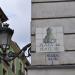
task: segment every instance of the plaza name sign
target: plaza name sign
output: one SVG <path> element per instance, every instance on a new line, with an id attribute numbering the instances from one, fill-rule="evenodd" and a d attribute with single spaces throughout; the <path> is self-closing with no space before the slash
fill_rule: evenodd
<path id="1" fill-rule="evenodd" d="M 40 26 L 40 28 L 36 28 L 36 52 L 55 52 L 64 51 L 64 47 L 63 36 L 63 27 L 61 26 L 51 26 L 49 27 L 45 27 L 41 28 Z"/>

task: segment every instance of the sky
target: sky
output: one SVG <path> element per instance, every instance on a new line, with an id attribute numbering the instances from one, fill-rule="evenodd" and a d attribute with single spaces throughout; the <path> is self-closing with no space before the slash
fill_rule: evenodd
<path id="1" fill-rule="evenodd" d="M 30 42 L 31 42 L 30 37 L 30 30 L 31 16 L 31 0 L 0 0 L 0 6 L 8 18 L 9 20 L 6 22 L 8 23 L 10 28 L 13 29 L 14 29 L 14 33 L 12 37 L 12 40 L 16 42 L 17 42 L 17 43 L 21 49 L 27 44 Z"/>

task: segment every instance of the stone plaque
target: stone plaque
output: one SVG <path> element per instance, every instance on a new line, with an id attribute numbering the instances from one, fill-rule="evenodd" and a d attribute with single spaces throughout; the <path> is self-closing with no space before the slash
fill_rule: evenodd
<path id="1" fill-rule="evenodd" d="M 52 26 L 48 27 L 44 27 L 42 28 L 40 27 L 36 28 L 36 52 L 55 52 L 64 51 L 64 47 L 63 36 L 63 27 L 61 26 Z"/>

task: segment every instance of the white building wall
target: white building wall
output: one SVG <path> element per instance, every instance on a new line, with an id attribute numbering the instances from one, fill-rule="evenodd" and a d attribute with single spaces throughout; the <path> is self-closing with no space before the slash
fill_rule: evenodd
<path id="1" fill-rule="evenodd" d="M 75 61 L 75 1 L 73 0 L 32 0 L 32 14 L 31 29 L 31 46 L 32 44 L 31 51 L 32 51 L 31 58 L 31 67 L 28 68 L 28 75 L 75 75 L 75 65 L 74 67 Z M 51 52 L 36 52 L 36 28 L 40 28 L 40 27 L 42 28 L 50 26 L 48 27 L 53 26 L 62 26 L 63 28 L 63 33 L 64 47 L 64 51 L 54 52 L 55 53 Z M 39 37 L 40 39 L 40 36 Z"/>
<path id="2" fill-rule="evenodd" d="M 50 65 L 55 64 L 53 65 L 58 64 L 74 64 L 75 62 L 75 51 L 74 53 L 75 49 L 75 1 L 73 0 L 74 1 L 70 0 L 32 0 L 32 15 L 31 30 L 31 45 L 32 45 L 31 49 L 32 53 L 31 58 L 32 56 L 31 60 L 31 64 L 34 65 Z M 59 53 L 60 56 L 59 56 L 58 60 L 49 60 L 47 56 L 48 53 L 47 52 L 45 53 L 36 53 L 36 28 L 39 27 L 44 28 L 42 27 L 46 27 L 48 26 L 61 26 L 65 29 L 63 29 L 63 33 L 64 37 L 63 36 L 64 42 L 64 52 Z"/>

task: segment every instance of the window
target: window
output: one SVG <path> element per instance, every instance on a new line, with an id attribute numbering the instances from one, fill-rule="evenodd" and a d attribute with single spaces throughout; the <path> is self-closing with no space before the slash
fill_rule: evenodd
<path id="1" fill-rule="evenodd" d="M 22 72 L 22 63 L 20 63 L 20 69 Z"/>
<path id="2" fill-rule="evenodd" d="M 3 68 L 3 75 L 7 75 L 7 71 Z"/>
<path id="3" fill-rule="evenodd" d="M 20 70 L 19 71 L 20 75 L 21 75 L 22 71 L 22 64 L 20 62 Z"/>
<path id="4" fill-rule="evenodd" d="M 15 74 L 15 61 L 13 59 L 12 64 L 12 70 Z"/>
<path id="5" fill-rule="evenodd" d="M 24 75 L 23 70 L 23 66 L 21 62 L 20 63 L 19 75 Z"/>

